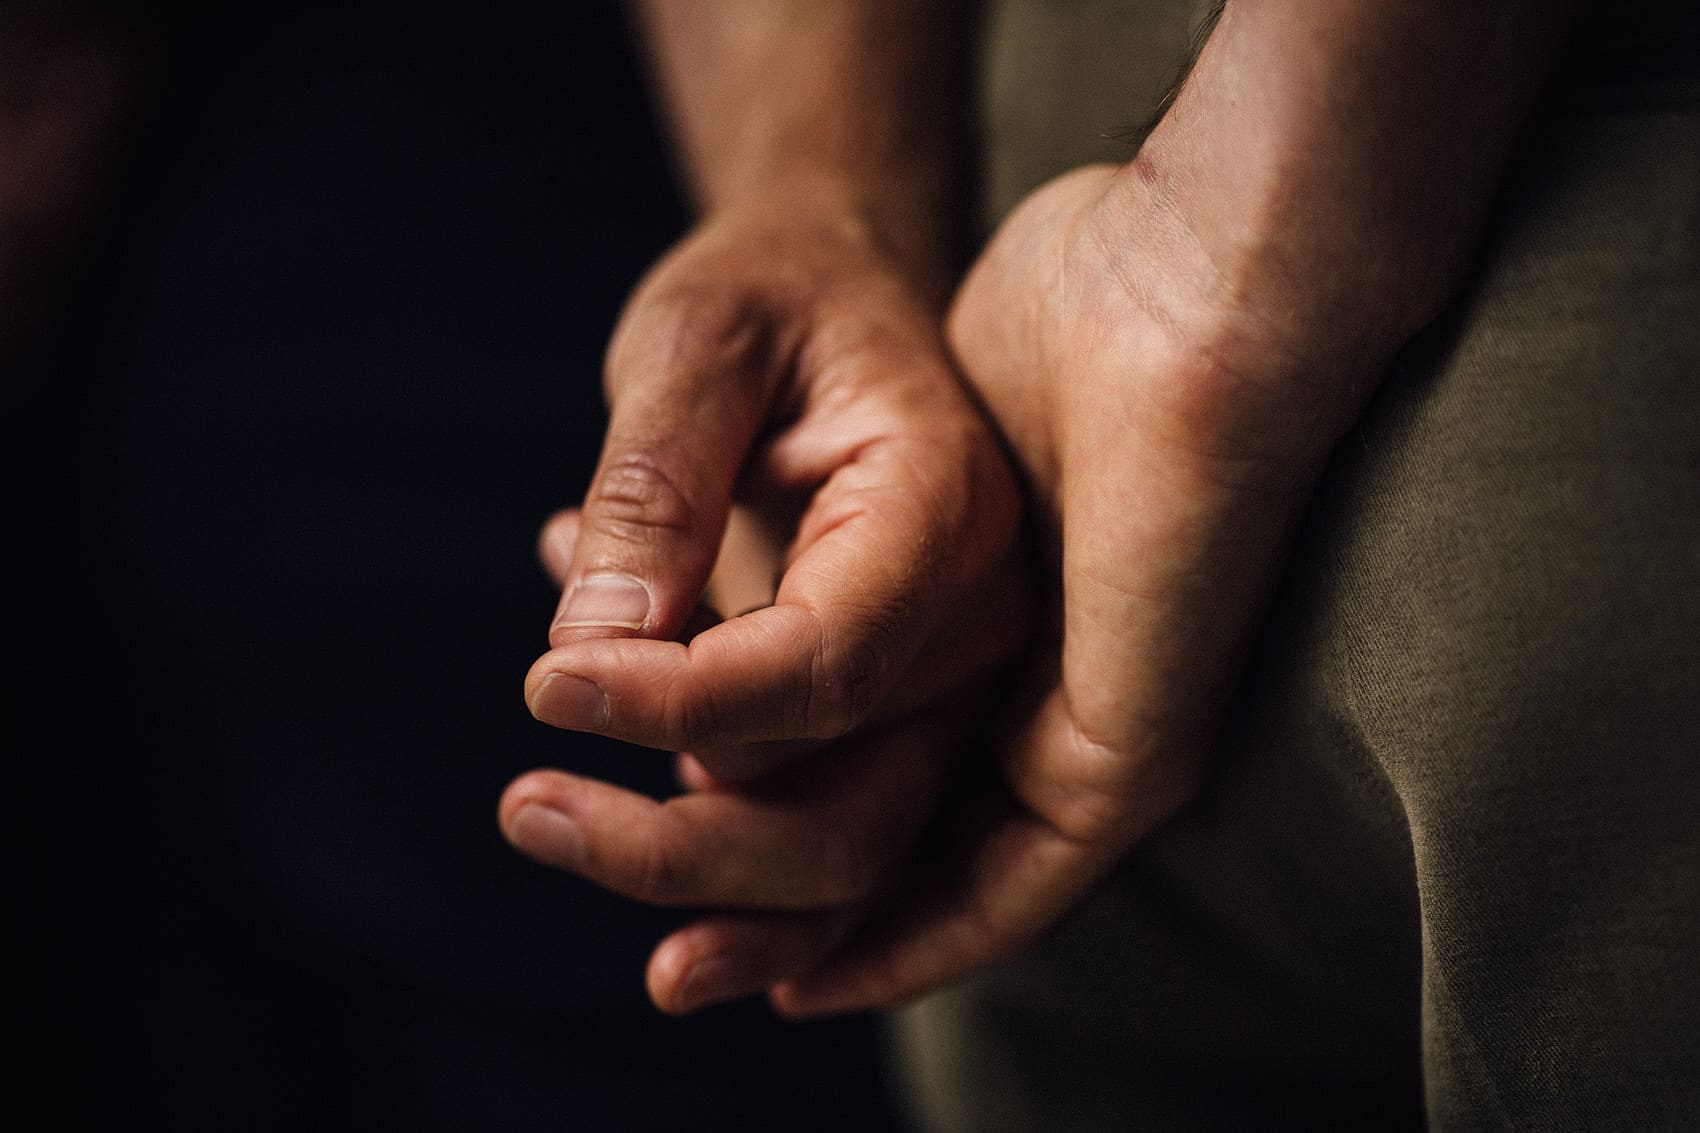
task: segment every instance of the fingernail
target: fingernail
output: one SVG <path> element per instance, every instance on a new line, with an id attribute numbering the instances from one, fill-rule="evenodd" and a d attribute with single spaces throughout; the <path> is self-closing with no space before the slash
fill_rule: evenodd
<path id="1" fill-rule="evenodd" d="M 567 727 L 599 728 L 605 725 L 609 716 L 606 696 L 594 682 L 578 676 L 564 673 L 551 673 L 541 682 L 528 705 L 534 717 L 549 723 Z"/>
<path id="2" fill-rule="evenodd" d="M 649 589 L 638 578 L 622 573 L 605 572 L 589 575 L 580 580 L 555 625 L 562 628 L 593 627 L 612 627 L 642 629 L 647 620 L 651 603 Z"/>
<path id="3" fill-rule="evenodd" d="M 529 854 L 545 858 L 550 862 L 568 868 L 578 868 L 583 859 L 583 834 L 577 822 L 562 812 L 541 802 L 529 801 L 521 806 L 510 822 L 509 839 Z"/>
<path id="4" fill-rule="evenodd" d="M 744 993 L 742 967 L 729 957 L 717 954 L 694 963 L 680 985 L 677 999 L 678 1009 L 682 1012 L 692 1011 L 737 997 Z"/>

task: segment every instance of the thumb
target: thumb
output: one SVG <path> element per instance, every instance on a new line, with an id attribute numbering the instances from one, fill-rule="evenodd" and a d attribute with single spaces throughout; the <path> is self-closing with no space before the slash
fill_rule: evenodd
<path id="1" fill-rule="evenodd" d="M 779 370 L 766 317 L 750 305 L 705 299 L 699 291 L 675 300 L 640 292 L 617 330 L 610 349 L 606 380 L 611 408 L 610 425 L 595 476 L 583 504 L 562 600 L 550 637 L 552 648 L 590 637 L 674 638 L 683 630 L 706 583 L 719 546 L 738 473 L 773 396 Z"/>

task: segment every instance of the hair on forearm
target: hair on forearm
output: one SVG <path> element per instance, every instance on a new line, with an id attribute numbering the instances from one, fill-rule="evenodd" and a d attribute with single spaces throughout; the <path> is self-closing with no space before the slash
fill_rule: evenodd
<path id="1" fill-rule="evenodd" d="M 1144 133 L 1148 133 L 1172 106 L 1197 62 L 1207 41 L 1217 25 L 1225 8 L 1227 0 L 1213 0 L 1202 19 L 1192 32 L 1187 52 L 1177 68 L 1175 76 L 1169 84 L 1166 92 L 1157 104 L 1144 128 Z"/>
<path id="2" fill-rule="evenodd" d="M 1212 0 L 1202 17 L 1191 33 L 1187 51 L 1178 63 L 1164 93 L 1142 123 L 1115 132 L 1107 136 L 1126 143 L 1131 151 L 1136 150 L 1171 108 L 1193 69 L 1206 43 L 1216 27 L 1228 0 Z"/>

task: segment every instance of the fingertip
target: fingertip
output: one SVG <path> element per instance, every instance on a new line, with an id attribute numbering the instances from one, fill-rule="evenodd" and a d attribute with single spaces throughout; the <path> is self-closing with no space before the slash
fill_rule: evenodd
<path id="1" fill-rule="evenodd" d="M 528 710 L 536 720 L 556 727 L 580 730 L 597 730 L 607 726 L 610 710 L 607 696 L 601 687 L 590 679 L 547 666 L 540 659 L 528 674 L 525 683 L 525 697 Z"/>
<path id="2" fill-rule="evenodd" d="M 651 1002 L 664 1014 L 682 1016 L 689 1011 L 678 995 L 691 960 L 691 949 L 683 933 L 676 933 L 661 942 L 654 951 L 647 966 L 645 977 L 646 989 Z"/>
<path id="3" fill-rule="evenodd" d="M 578 536 L 579 516 L 577 509 L 564 509 L 551 515 L 539 531 L 537 550 L 539 559 L 550 578 L 558 585 L 563 586 L 570 575 L 574 548 Z"/>
<path id="4" fill-rule="evenodd" d="M 671 639 L 684 627 L 710 574 L 723 529 L 732 486 L 747 438 L 740 438 L 736 446 L 719 445 L 683 425 L 657 433 L 658 424 L 679 408 L 676 396 L 661 402 L 621 399 L 614 409 L 602 458 L 585 498 L 572 551 L 573 566 L 552 631 L 552 641 L 573 640 L 583 634 Z"/>
<path id="5" fill-rule="evenodd" d="M 653 588 L 648 581 L 632 573 L 614 570 L 588 572 L 569 583 L 551 630 L 551 641 L 564 632 L 569 639 L 574 638 L 574 631 L 585 631 L 592 636 L 620 636 L 643 633 L 652 627 L 656 606 Z"/>
<path id="6" fill-rule="evenodd" d="M 585 641 L 637 638 L 642 636 L 638 631 L 624 627 L 602 626 L 565 626 L 557 625 L 551 627 L 548 638 L 548 645 L 551 650 L 558 649 Z"/>
<path id="7" fill-rule="evenodd" d="M 563 667 L 570 661 L 570 657 L 561 655 L 558 649 L 552 649 L 537 659 L 526 673 L 523 683 L 523 693 L 528 709 L 532 709 L 534 717 L 539 692 L 552 676 L 560 675 L 567 670 Z"/>
<path id="8" fill-rule="evenodd" d="M 682 1016 L 710 1006 L 731 1001 L 761 990 L 749 958 L 723 940 L 705 924 L 694 929 L 685 929 L 664 941 L 652 956 L 646 976 L 647 988 L 652 1002 L 667 1015 Z"/>
<path id="9" fill-rule="evenodd" d="M 551 769 L 539 768 L 525 773 L 512 780 L 504 790 L 498 802 L 497 815 L 499 825 L 508 841 L 513 842 L 513 820 L 524 806 L 536 800 L 558 798 L 562 793 L 564 774 Z"/>
<path id="10" fill-rule="evenodd" d="M 774 1013 L 782 1018 L 793 1021 L 801 1021 L 810 1017 L 806 1001 L 797 994 L 795 981 L 786 980 L 772 986 L 767 990 L 767 1000 L 770 1008 Z"/>
<path id="11" fill-rule="evenodd" d="M 675 759 L 675 772 L 677 780 L 683 789 L 694 792 L 703 792 L 727 789 L 726 784 L 707 769 L 699 759 L 688 753 L 680 753 Z"/>

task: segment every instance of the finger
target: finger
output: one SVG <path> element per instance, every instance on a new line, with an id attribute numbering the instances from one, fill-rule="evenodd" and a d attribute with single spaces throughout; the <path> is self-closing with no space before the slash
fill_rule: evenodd
<path id="1" fill-rule="evenodd" d="M 550 651 L 535 662 L 525 678 L 526 701 L 535 718 L 558 727 L 595 732 L 624 741 L 674 751 L 733 741 L 746 743 L 799 735 L 835 736 L 845 727 L 826 713 L 824 701 L 813 699 L 814 657 L 821 644 L 821 627 L 810 612 L 793 607 L 772 607 L 726 621 L 692 638 L 689 643 L 624 639 L 579 642 Z"/>
<path id="2" fill-rule="evenodd" d="M 1005 665 L 1033 640 L 1036 622 L 1035 598 L 1023 548 L 1016 544 L 952 604 L 899 683 L 883 703 L 881 718 L 897 718 L 931 705 L 955 690 L 970 684 L 983 684 L 987 675 Z"/>
<path id="3" fill-rule="evenodd" d="M 950 852 L 940 854 L 930 870 L 864 933 L 816 970 L 777 986 L 771 995 L 777 1010 L 797 1017 L 900 1004 L 1011 957 L 1065 911 L 1131 845 L 1170 814 L 1190 795 L 1191 784 L 1152 782 L 1129 806 L 1103 818 L 1093 804 L 1072 803 L 1057 810 L 1065 823 L 1094 816 L 1073 829 L 1013 798 L 989 805 L 961 824 Z M 1084 744 L 1059 689 L 1014 742 L 1016 748 L 1060 749 Z"/>
<path id="4" fill-rule="evenodd" d="M 545 569 L 556 582 L 563 585 L 570 572 L 574 547 L 579 528 L 579 512 L 575 509 L 565 509 L 552 516 L 540 531 L 538 552 Z M 681 635 L 687 639 L 722 621 L 721 615 L 703 603 L 698 602 Z M 558 619 L 567 601 L 568 594 L 564 590 L 556 612 Z"/>
<path id="5" fill-rule="evenodd" d="M 586 637 L 626 636 L 671 637 L 681 632 L 703 589 L 718 548 L 735 481 L 753 437 L 768 413 L 783 364 L 768 313 L 751 303 L 704 297 L 701 291 L 668 284 L 665 271 L 656 282 L 641 289 L 626 312 L 610 346 L 605 380 L 612 412 L 602 454 L 583 506 L 561 609 L 550 638 L 555 645 Z"/>
<path id="6" fill-rule="evenodd" d="M 812 816 L 799 809 L 764 805 L 732 793 L 690 794 L 660 804 L 642 795 L 590 779 L 552 772 L 532 774 L 513 785 L 501 808 L 502 828 L 514 847 L 543 863 L 574 872 L 604 887 L 638 900 L 667 906 L 726 905 L 761 908 L 805 908 L 827 906 L 851 899 L 864 881 L 857 856 L 844 840 L 821 835 Z"/>
<path id="7" fill-rule="evenodd" d="M 801 509 L 792 514 L 788 523 L 764 507 L 734 506 L 729 515 L 721 546 L 707 588 L 708 601 L 716 608 L 732 616 L 773 605 L 782 575 L 788 542 Z"/>
<path id="8" fill-rule="evenodd" d="M 538 535 L 538 557 L 549 577 L 558 586 L 564 586 L 569 574 L 579 526 L 579 514 L 577 509 L 564 509 L 553 514 L 545 523 Z"/>
<path id="9" fill-rule="evenodd" d="M 1006 683 L 1001 669 L 1030 641 L 1034 621 L 1033 604 L 1021 550 L 1014 547 L 940 618 L 936 630 L 890 690 L 872 709 L 863 725 L 884 726 L 901 722 L 919 713 L 966 712 L 971 714 L 989 705 Z M 780 740 L 698 749 L 693 753 L 705 768 L 732 781 L 745 780 L 818 750 L 823 740 Z"/>
<path id="10" fill-rule="evenodd" d="M 918 653 L 945 610 L 1006 545 L 1013 530 L 1014 490 L 1003 467 L 924 438 L 889 436 L 856 449 L 822 487 L 798 531 L 798 552 L 784 574 L 774 605 L 724 622 L 692 639 L 688 648 L 646 641 L 576 642 L 542 657 L 527 678 L 527 700 L 538 718 L 558 726 L 589 730 L 648 746 L 701 751 L 769 740 L 836 737 L 865 720 Z"/>
<path id="11" fill-rule="evenodd" d="M 1212 567 L 1253 559 L 1267 543 L 1254 523 L 1222 524 L 1209 504 L 1220 485 L 1176 482 L 1184 470 L 1149 467 L 1075 480 L 1064 489 L 1065 632 L 1058 684 L 1000 761 L 1016 810 L 970 841 L 967 870 L 952 870 L 881 919 L 884 928 L 854 941 L 819 970 L 774 990 L 778 1008 L 799 1015 L 899 1003 L 1004 959 L 1032 939 L 1138 839 L 1183 804 L 1195 788 L 1234 649 L 1256 599 L 1247 590 L 1223 592 Z"/>
<path id="12" fill-rule="evenodd" d="M 700 920 L 664 940 L 653 953 L 645 979 L 652 1002 L 668 1014 L 680 1014 L 759 993 L 779 981 L 815 966 L 844 940 L 860 915 L 859 905 L 798 913 L 723 913 Z"/>
<path id="13" fill-rule="evenodd" d="M 791 1017 L 808 1017 L 876 1007 L 895 1007 L 1009 957 L 1032 938 L 1089 884 L 1094 871 L 1087 853 L 1027 816 L 1009 816 L 988 827 L 970 851 L 907 891 L 841 951 L 810 972 L 780 982 L 769 994 L 776 1011 Z"/>
<path id="14" fill-rule="evenodd" d="M 533 772 L 513 782 L 498 811 L 503 830 L 515 847 L 542 862 L 575 872 L 609 889 L 649 903 L 800 910 L 840 905 L 863 897 L 912 842 L 929 805 L 940 766 L 915 757 L 912 735 L 894 733 L 840 754 L 759 793 L 722 791 L 690 793 L 662 802 L 602 782 L 554 771 Z"/>
<path id="15" fill-rule="evenodd" d="M 684 643 L 637 640 L 584 641 L 550 651 L 534 663 L 524 682 L 527 703 L 535 718 L 558 727 L 594 732 L 620 740 L 666 750 L 689 750 L 708 761 L 709 770 L 723 777 L 743 780 L 819 746 L 794 741 L 836 739 L 867 719 L 884 681 L 831 656 L 834 628 L 846 612 L 827 614 L 794 603 L 776 605 L 720 623 Z"/>
<path id="16" fill-rule="evenodd" d="M 714 775 L 698 760 L 692 754 L 681 753 L 675 757 L 675 776 L 681 788 L 687 791 L 716 791 L 729 789 L 729 784 Z"/>

